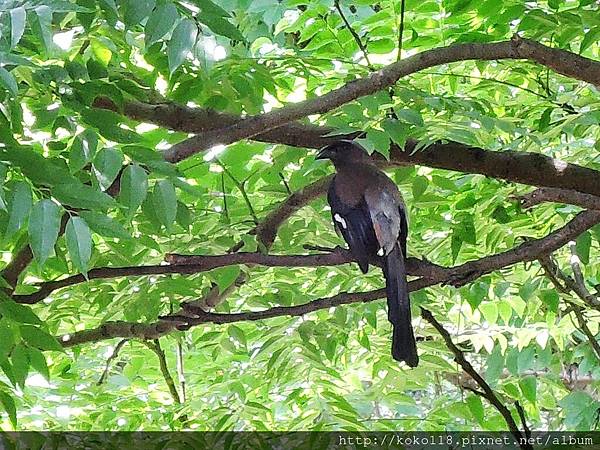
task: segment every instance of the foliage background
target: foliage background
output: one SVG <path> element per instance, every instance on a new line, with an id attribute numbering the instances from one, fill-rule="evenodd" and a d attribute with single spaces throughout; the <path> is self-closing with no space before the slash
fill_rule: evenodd
<path id="1" fill-rule="evenodd" d="M 109 98 L 119 112 L 134 100 L 145 103 L 168 102 L 250 116 L 328 92 L 397 59 L 401 42 L 403 58 L 428 49 L 463 42 L 487 42 L 508 39 L 515 33 L 598 60 L 600 56 L 600 4 L 590 0 L 509 1 L 429 0 L 425 1 L 235 0 L 82 0 L 72 1 L 10 0 L 0 3 L 0 225 L 3 263 L 7 266 L 29 242 L 35 257 L 18 278 L 15 294 L 35 293 L 36 283 L 100 267 L 160 264 L 166 253 L 222 254 L 242 240 L 244 251 L 264 250 L 250 231 L 291 194 L 332 172 L 328 165 L 314 160 L 313 150 L 246 140 L 194 156 L 175 165 L 164 162 L 159 152 L 189 136 L 97 106 L 96 97 Z M 178 309 L 179 302 L 219 297 L 215 311 L 225 313 L 299 304 L 345 291 L 357 292 L 382 287 L 381 271 L 374 269 L 364 277 L 354 264 L 331 267 L 289 268 L 231 266 L 191 275 L 136 276 L 95 280 L 58 290 L 31 307 L 14 303 L 6 294 L 0 305 L 0 428 L 5 429 L 103 430 L 342 429 L 499 430 L 507 427 L 499 412 L 465 387 L 464 375 L 433 328 L 414 314 L 422 364 L 412 371 L 397 365 L 389 355 L 389 329 L 382 301 L 341 306 L 305 315 L 223 325 L 206 324 L 160 337 L 160 347 L 133 339 L 117 347 L 118 339 L 102 340 L 64 350 L 52 336 L 75 333 L 114 320 L 149 323 Z M 390 142 L 450 140 L 495 151 L 527 151 L 599 169 L 599 92 L 589 84 L 558 75 L 529 61 L 454 62 L 405 77 L 393 87 L 306 120 L 333 128 L 339 133 L 364 130 L 363 145 L 385 154 Z M 598 334 L 598 312 L 570 293 L 558 292 L 537 261 L 494 272 L 460 288 L 436 286 L 412 294 L 413 304 L 430 308 L 507 406 L 519 399 L 532 429 L 594 429 L 598 420 L 599 356 L 578 322 L 572 304 L 582 309 L 590 333 Z M 409 165 L 389 169 L 410 209 L 409 253 L 447 267 L 512 248 L 527 238 L 539 238 L 567 222 L 578 206 L 548 203 L 524 211 L 514 199 L 532 188 L 484 176 Z M 332 247 L 341 243 L 333 231 L 324 198 L 319 197 L 282 224 L 270 254 L 306 254 L 305 245 Z M 576 251 L 590 292 L 600 283 L 597 261 L 600 228 L 594 227 L 577 238 Z M 564 248 L 555 255 L 559 267 L 570 274 L 570 251 Z M 160 365 L 162 350 L 178 394 L 173 396 Z M 67 230 L 59 232 L 63 214 Z"/>

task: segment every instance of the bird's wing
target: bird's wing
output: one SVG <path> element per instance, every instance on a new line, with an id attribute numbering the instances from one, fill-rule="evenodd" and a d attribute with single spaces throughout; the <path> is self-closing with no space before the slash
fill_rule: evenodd
<path id="1" fill-rule="evenodd" d="M 399 194 L 384 187 L 377 186 L 367 188 L 364 195 L 365 200 L 379 248 L 376 253 L 380 256 L 388 255 L 392 250 L 401 236 L 401 231 L 407 232 L 401 228 L 407 228 L 402 226 L 406 221 L 403 205 L 399 199 Z M 406 240 L 406 235 L 403 239 Z"/>
<path id="2" fill-rule="evenodd" d="M 328 200 L 331 210 L 333 220 L 336 227 L 341 233 L 355 259 L 356 259 L 363 273 L 367 272 L 369 263 L 370 255 L 374 255 L 378 247 L 377 240 L 373 230 L 373 226 L 370 215 L 365 202 L 363 201 L 353 207 L 346 204 L 336 195 L 334 186 L 335 178 L 328 191 Z"/>

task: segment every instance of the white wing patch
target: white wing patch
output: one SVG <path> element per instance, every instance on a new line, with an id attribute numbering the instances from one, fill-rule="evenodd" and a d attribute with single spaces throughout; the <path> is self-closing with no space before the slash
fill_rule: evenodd
<path id="1" fill-rule="evenodd" d="M 340 224 L 343 229 L 347 229 L 347 224 L 344 218 L 342 217 L 337 213 L 335 213 L 334 218 L 334 220 Z"/>
<path id="2" fill-rule="evenodd" d="M 377 255 L 381 257 L 384 256 L 384 252 L 385 252 L 383 248 L 380 248 L 377 253 Z"/>

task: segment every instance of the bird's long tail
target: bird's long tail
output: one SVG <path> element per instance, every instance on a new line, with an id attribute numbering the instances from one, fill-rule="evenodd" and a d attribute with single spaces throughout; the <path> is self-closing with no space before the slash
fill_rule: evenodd
<path id="1" fill-rule="evenodd" d="M 386 281 L 386 289 L 388 309 L 388 318 L 391 323 L 393 328 L 392 345 L 392 355 L 395 360 L 400 361 L 404 361 L 411 367 L 416 367 L 419 361 L 417 353 L 416 344 L 411 323 L 411 314 L 406 275 L 405 260 L 399 245 L 396 245 L 392 251 L 385 257 L 384 270 L 384 274 Z"/>

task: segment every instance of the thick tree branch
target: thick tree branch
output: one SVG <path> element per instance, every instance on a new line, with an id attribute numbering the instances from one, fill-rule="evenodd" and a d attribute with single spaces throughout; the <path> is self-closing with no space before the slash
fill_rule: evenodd
<path id="1" fill-rule="evenodd" d="M 78 332 L 57 338 L 65 347 L 117 337 L 126 338 L 153 339 L 170 332 L 182 325 L 186 327 L 207 323 L 229 323 L 241 321 L 253 321 L 285 315 L 298 316 L 322 309 L 353 303 L 373 301 L 385 297 L 385 288 L 373 291 L 357 293 L 341 293 L 332 297 L 321 298 L 302 305 L 271 308 L 263 311 L 223 314 L 205 312 L 202 308 L 188 304 L 182 305 L 185 312 L 189 312 L 192 317 L 179 314 L 168 316 L 156 323 L 144 324 L 121 322 L 108 322 L 95 329 Z M 592 211 L 584 211 L 576 216 L 567 224 L 542 238 L 529 241 L 511 250 L 453 267 L 447 268 L 436 266 L 425 276 L 409 282 L 409 291 L 415 291 L 438 284 L 447 284 L 460 285 L 473 280 L 482 275 L 522 261 L 533 261 L 558 249 L 593 225 L 600 222 L 600 212 Z M 302 258 L 314 258 L 314 255 L 308 255 Z M 409 270 L 411 266 L 411 260 L 409 260 Z M 321 257 L 325 255 L 315 255 Z"/>
<path id="2" fill-rule="evenodd" d="M 242 121 L 242 117 L 213 110 L 180 105 L 166 100 L 160 103 L 149 104 L 133 100 L 125 101 L 122 112 L 111 99 L 104 97 L 97 97 L 93 104 L 94 107 L 120 112 L 132 119 L 155 124 L 172 130 L 198 134 L 223 128 Z M 280 144 L 297 147 L 318 148 L 341 138 L 354 138 L 359 132 L 348 135 L 326 136 L 336 131 L 332 128 L 309 124 L 303 124 L 294 122 L 254 136 L 253 140 L 269 143 Z"/>
<path id="3" fill-rule="evenodd" d="M 394 63 L 363 78 L 355 80 L 329 93 L 259 115 L 245 118 L 240 121 L 221 129 L 208 131 L 176 144 L 164 153 L 165 159 L 170 162 L 178 162 L 217 144 L 229 144 L 264 133 L 313 114 L 322 114 L 361 97 L 375 93 L 391 86 L 404 76 L 438 65 L 468 60 L 530 59 L 548 67 L 564 75 L 600 86 L 600 63 L 563 50 L 548 47 L 538 43 L 515 36 L 512 40 L 493 43 L 477 43 L 457 44 L 425 51 Z"/>
<path id="4" fill-rule="evenodd" d="M 581 166 L 534 153 L 506 151 L 491 151 L 455 142 L 437 142 L 415 151 L 419 143 L 410 139 L 402 150 L 393 144 L 390 149 L 390 162 L 379 161 L 382 166 L 390 164 L 395 165 L 418 164 L 442 169 L 481 174 L 494 178 L 545 188 L 555 188 L 533 193 L 531 199 L 523 199 L 532 206 L 538 203 L 532 198 L 540 198 L 539 202 L 549 200 L 575 204 L 590 209 L 599 209 L 600 183 L 595 182 L 600 178 L 600 172 Z M 178 131 L 193 132 L 194 118 L 199 117 L 197 127 L 210 127 L 218 123 L 221 113 L 199 109 L 194 109 L 171 104 L 147 105 L 136 102 L 126 104 L 126 112 L 131 109 L 137 111 L 129 117 L 142 119 L 161 126 L 172 127 Z M 263 141 L 310 148 L 319 148 L 339 138 L 352 138 L 359 134 L 333 137 L 324 137 L 333 130 L 312 125 L 303 125 L 294 123 L 285 125 L 271 132 Z M 185 120 L 181 119 L 174 122 L 167 113 L 175 109 L 180 116 L 186 116 Z M 140 111 L 156 111 L 156 114 L 148 114 L 140 118 Z M 315 197 L 326 191 L 326 185 L 322 184 L 319 192 L 315 192 Z M 573 190 L 589 194 L 578 196 L 574 195 L 568 191 Z M 234 122 L 242 119 L 226 116 Z"/>
<path id="5" fill-rule="evenodd" d="M 454 170 L 467 173 L 475 173 L 514 182 L 541 187 L 559 188 L 578 191 L 600 197 L 600 172 L 582 166 L 551 158 L 541 154 L 534 153 L 507 151 L 503 152 L 489 151 L 454 142 L 436 143 L 416 151 L 417 142 L 412 140 L 407 142 L 404 150 L 392 145 L 390 159 L 392 164 L 419 164 L 435 168 Z M 575 199 L 585 205 L 589 203 L 592 196 L 578 196 L 563 194 L 563 200 Z M 553 191 L 548 191 L 548 195 L 559 195 Z"/>

